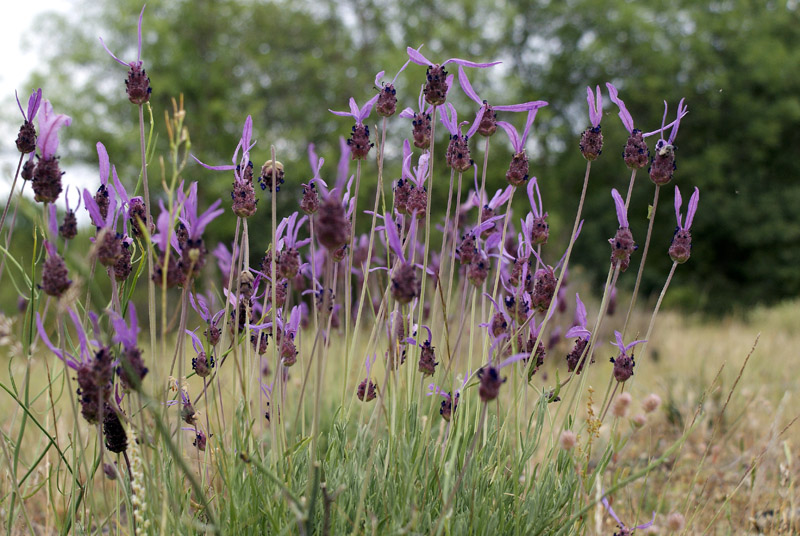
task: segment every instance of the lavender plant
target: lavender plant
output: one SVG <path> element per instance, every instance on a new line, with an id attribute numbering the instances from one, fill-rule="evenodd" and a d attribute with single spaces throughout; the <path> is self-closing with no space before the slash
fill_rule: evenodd
<path id="1" fill-rule="evenodd" d="M 100 189 L 83 191 L 82 202 L 96 230 L 94 256 L 108 270 L 109 297 L 85 259 L 58 255 L 58 240 L 76 237 L 76 211 L 65 198 L 65 223 L 58 228 L 56 204 L 61 190 L 57 132 L 71 122 L 43 100 L 37 133 L 33 125 L 42 91 L 33 93 L 17 143 L 21 155 L 41 152 L 32 176 L 36 199 L 48 204 L 37 221 L 37 248 L 27 276 L 27 367 L 37 367 L 35 340 L 48 347 L 44 388 L 53 418 L 43 424 L 17 386 L 4 388 L 64 460 L 49 478 L 70 484 L 54 493 L 60 530 L 145 532 L 159 522 L 162 531 L 297 531 L 301 532 L 552 533 L 589 530 L 585 512 L 599 501 L 598 491 L 625 445 L 598 439 L 605 414 L 595 417 L 587 375 L 608 374 L 618 383 L 605 394 L 609 404 L 634 373 L 633 348 L 613 318 L 617 352 L 609 365 L 594 358 L 612 295 L 636 248 L 628 221 L 631 181 L 626 201 L 612 188 L 619 227 L 613 239 L 609 274 L 591 330 L 588 310 L 576 291 L 572 324 L 566 315 L 567 269 L 583 225 L 581 214 L 592 162 L 602 154 L 602 94 L 587 87 L 590 124 L 579 140 L 587 168 L 573 229 L 550 228 L 537 177 L 530 175 L 532 126 L 543 100 L 494 107 L 477 95 L 463 68 L 495 66 L 453 58 L 437 65 L 409 46 L 407 63 L 359 109 L 353 96 L 349 112 L 331 112 L 355 120 L 333 179 L 309 144 L 312 179 L 303 184 L 298 212 L 279 213 L 276 198 L 281 185 L 294 192 L 299 181 L 293 169 L 280 163 L 274 142 L 258 177 L 262 193 L 254 187 L 255 136 L 262 126 L 248 114 L 230 164 L 187 168 L 190 144 L 182 105 L 166 116 L 170 147 L 159 192 L 148 190 L 142 108 L 149 108 L 150 81 L 141 62 L 142 8 L 136 61 L 115 60 L 129 68 L 125 92 L 140 109 L 143 191 L 117 174 L 102 143 L 97 143 Z M 428 67 L 416 111 L 406 107 L 398 116 L 412 119 L 413 130 L 400 151 L 385 147 L 387 125 L 402 100 L 394 85 L 410 62 Z M 630 136 L 623 154 L 626 167 L 636 170 L 647 164 L 647 135 L 636 128 L 613 84 L 606 85 Z M 676 265 L 690 259 L 692 223 L 700 196 L 696 188 L 683 222 L 678 187 L 674 201 L 678 227 L 668 253 Z M 508 135 L 512 150 L 505 187 L 487 175 L 488 140 L 499 126 Z M 674 171 L 674 139 L 685 108 L 681 102 L 670 136 L 657 142 L 649 172 L 658 189 Z M 439 252 L 430 191 L 445 162 L 452 171 Z M 378 183 L 369 235 L 356 235 L 360 178 L 368 173 Z M 457 63 L 461 88 L 480 107 L 472 121 L 459 122 L 456 106 L 447 99 L 453 80 L 444 67 Z M 237 217 L 233 244 L 208 244 L 206 231 L 228 206 Z M 233 173 L 230 206 L 218 199 L 201 208 L 209 182 L 220 180 L 202 169 Z M 137 311 L 141 274 L 148 285 L 149 352 L 141 347 Z M 69 385 L 76 375 L 78 400 L 71 400 L 73 434 L 58 433 L 69 408 L 52 393 Z M 483 177 L 479 188 L 471 146 L 475 132 L 485 137 Z M 12 471 L 14 504 L 28 515 L 25 480 Z M 437 111 L 450 137 L 444 155 L 435 154 Z M 513 192 L 525 184 L 529 205 L 512 221 Z M 86 299 L 81 302 L 69 274 L 90 272 Z M 521 135 L 510 121 L 498 120 L 497 112 L 527 112 Z M 373 107 L 383 119 L 380 135 L 372 137 L 368 120 Z M 460 175 L 473 169 L 475 190 L 462 196 Z M 382 189 L 385 170 L 400 177 L 393 185 L 393 202 Z M 252 237 L 269 239 L 267 252 L 251 253 Z M 103 487 L 111 485 L 122 501 L 101 500 Z M 23 425 L 13 441 L 18 451 L 31 432 Z M 270 214 L 256 210 L 261 195 L 271 195 Z M 575 339 L 565 358 L 553 359 L 565 339 Z M 150 222 L 151 193 L 160 209 L 155 225 Z M 63 363 L 63 373 L 51 374 L 52 354 Z M 116 453 L 126 461 L 127 473 L 116 470 Z M 623 532 L 648 527 L 627 528 L 603 502 Z M 641 349 L 638 369 L 648 366 Z M 586 415 L 577 403 L 588 397 Z M 219 265 L 207 262 L 210 249 Z M 25 373 L 26 394 L 33 379 Z M 103 484 L 102 473 L 116 480 Z"/>

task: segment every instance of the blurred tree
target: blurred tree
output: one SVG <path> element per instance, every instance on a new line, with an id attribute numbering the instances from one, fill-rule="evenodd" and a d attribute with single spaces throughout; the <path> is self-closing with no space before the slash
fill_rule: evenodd
<path id="1" fill-rule="evenodd" d="M 538 175 L 555 236 L 567 236 L 585 167 L 577 149 L 578 135 L 588 125 L 584 86 L 614 82 L 639 127 L 652 131 L 660 125 L 665 99 L 673 115 L 679 98 L 686 97 L 690 110 L 678 136 L 676 182 L 687 197 L 694 185 L 701 187 L 700 207 L 693 230 L 695 255 L 677 272 L 672 300 L 713 310 L 794 296 L 800 292 L 800 234 L 798 164 L 792 153 L 798 146 L 800 110 L 800 50 L 792 45 L 800 19 L 795 2 L 729 0 L 712 2 L 608 0 L 601 9 L 591 0 L 557 2 L 513 0 L 493 6 L 473 0 L 433 4 L 421 1 L 355 0 L 268 2 L 198 0 L 149 3 L 145 13 L 143 58 L 153 84 L 153 106 L 163 150 L 163 111 L 171 107 L 169 99 L 184 93 L 194 154 L 209 163 L 229 162 L 246 114 L 253 114 L 258 145 L 252 156 L 266 161 L 272 143 L 287 168 L 287 182 L 279 197 L 282 214 L 294 209 L 301 182 L 311 176 L 304 149 L 312 141 L 328 162 L 326 176 L 333 176 L 339 135 L 349 135 L 350 121 L 330 115 L 326 109 L 344 110 L 351 95 L 361 104 L 374 94 L 374 73 L 385 69 L 389 80 L 406 60 L 405 46 L 425 43 L 424 53 L 432 59 L 459 57 L 505 61 L 492 71 L 469 70 L 477 92 L 496 104 L 542 99 L 550 102 L 537 119 L 531 144 L 533 174 Z M 81 24 L 54 19 L 43 23 L 42 44 L 50 53 L 36 80 L 57 105 L 75 118 L 70 134 L 82 142 L 73 154 L 93 163 L 95 141 L 104 141 L 114 162 L 129 176 L 137 174 L 136 112 L 124 97 L 123 72 L 100 48 L 99 34 L 121 58 L 135 55 L 137 0 L 98 4 L 81 0 L 75 5 Z M 607 96 L 603 126 L 605 153 L 594 165 L 585 214 L 588 223 L 573 259 L 604 278 L 609 253 L 607 241 L 616 228 L 610 188 L 626 189 L 629 175 L 619 157 L 626 135 Z M 662 190 L 644 290 L 659 290 L 670 264 L 666 252 L 674 225 L 672 183 Z M 637 241 L 644 242 L 653 188 L 645 172 L 639 172 L 631 206 L 631 224 Z M 510 153 L 509 143 L 503 134 L 493 138 L 488 183 L 490 191 L 502 187 Z M 387 148 L 387 182 L 399 174 L 399 145 L 411 129 L 407 120 L 392 117 Z M 425 69 L 412 64 L 397 82 L 399 109 L 414 105 Z M 202 181 L 206 195 L 227 197 L 230 180 L 193 166 L 186 178 Z M 373 198 L 375 179 L 374 159 L 363 170 L 360 208 Z M 445 206 L 447 173 L 437 160 L 441 178 L 433 189 L 434 206 Z M 475 106 L 458 92 L 452 97 L 462 116 L 469 119 Z M 214 225 L 219 240 L 233 225 Z M 620 284 L 632 286 L 635 275 L 626 273 Z M 519 194 L 514 205 L 522 211 L 527 201 Z M 264 232 L 253 250 L 267 245 Z M 481 159 L 482 142 L 472 150 Z"/>

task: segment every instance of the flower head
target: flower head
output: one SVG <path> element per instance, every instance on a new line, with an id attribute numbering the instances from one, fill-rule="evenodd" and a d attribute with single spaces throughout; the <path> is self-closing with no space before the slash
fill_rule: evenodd
<path id="1" fill-rule="evenodd" d="M 630 264 L 630 256 L 638 247 L 634 241 L 629 226 L 625 204 L 619 193 L 616 189 L 612 189 L 612 196 L 614 200 L 619 227 L 614 237 L 608 240 L 612 247 L 611 261 L 614 266 L 619 265 L 620 271 L 624 272 Z"/>
<path id="2" fill-rule="evenodd" d="M 448 74 L 444 67 L 449 63 L 453 63 L 467 67 L 486 68 L 502 62 L 478 63 L 456 58 L 451 58 L 439 64 L 435 64 L 429 60 L 417 50 L 407 46 L 407 53 L 412 62 L 427 67 L 427 82 L 424 89 L 425 98 L 428 103 L 435 106 L 444 104 L 449 87 L 447 83 Z"/>
<path id="3" fill-rule="evenodd" d="M 680 124 L 681 120 L 688 112 L 688 107 L 684 105 L 685 99 L 681 99 L 678 105 L 677 118 L 670 124 L 672 127 L 668 139 L 664 140 L 664 131 L 670 126 L 665 124 L 668 111 L 668 103 L 664 101 L 665 109 L 662 121 L 662 126 L 660 130 L 649 133 L 647 135 L 659 133 L 661 138 L 657 141 L 655 148 L 655 153 L 652 159 L 649 172 L 651 181 L 657 185 L 662 185 L 666 184 L 671 180 L 676 169 L 675 158 L 675 148 L 674 144 Z"/>
<path id="4" fill-rule="evenodd" d="M 252 117 L 248 115 L 244 124 L 242 134 L 232 157 L 232 164 L 228 165 L 211 166 L 203 163 L 193 155 L 191 155 L 194 160 L 207 169 L 214 170 L 234 170 L 233 192 L 231 193 L 232 201 L 232 210 L 237 216 L 247 218 L 255 214 L 257 201 L 253 184 L 253 164 L 250 158 L 250 151 L 256 143 L 252 141 Z M 241 158 L 239 155 L 241 149 Z"/>
<path id="5" fill-rule="evenodd" d="M 452 104 L 448 103 L 443 112 L 441 118 L 442 123 L 450 133 L 450 141 L 447 149 L 446 156 L 447 164 L 456 171 L 461 172 L 467 171 L 473 164 L 470 154 L 468 140 L 479 126 L 479 118 L 476 118 L 466 135 L 461 135 L 461 128 L 469 122 L 458 122 L 457 112 Z"/>
<path id="6" fill-rule="evenodd" d="M 648 342 L 644 340 L 637 340 L 625 345 L 620 332 L 615 330 L 615 344 L 619 350 L 619 355 L 615 358 L 609 359 L 614 365 L 613 375 L 618 382 L 623 382 L 630 378 L 633 374 L 633 369 L 635 364 L 633 352 L 629 352 L 635 345 Z"/>
<path id="7" fill-rule="evenodd" d="M 587 87 L 587 99 L 589 111 L 590 122 L 592 126 L 583 132 L 580 143 L 580 149 L 584 157 L 590 161 L 597 159 L 602 152 L 603 137 L 601 131 L 600 123 L 602 118 L 602 96 L 599 84 L 594 93 L 590 87 Z"/>
<path id="8" fill-rule="evenodd" d="M 691 253 L 691 235 L 690 230 L 699 201 L 699 189 L 696 187 L 690 199 L 686 215 L 686 219 L 684 223 L 680 210 L 682 202 L 680 192 L 677 186 L 675 188 L 675 209 L 677 225 L 669 250 L 669 254 L 673 261 L 680 263 L 686 262 L 689 258 Z"/>
<path id="9" fill-rule="evenodd" d="M 477 133 L 486 137 L 493 135 L 498 125 L 496 114 L 497 111 L 511 111 L 515 112 L 530 111 L 549 104 L 544 101 L 533 101 L 520 104 L 510 105 L 491 106 L 486 100 L 480 98 L 473 88 L 462 66 L 459 64 L 459 81 L 463 91 L 469 98 L 482 107 L 478 110 L 475 122 L 478 124 Z"/>
<path id="10" fill-rule="evenodd" d="M 508 135 L 514 150 L 514 154 L 508 170 L 506 174 L 506 178 L 510 185 L 521 186 L 528 179 L 528 158 L 524 148 L 532 125 L 537 113 L 539 106 L 535 106 L 529 110 L 522 136 L 520 136 L 516 128 L 506 122 L 501 121 L 497 124 L 502 127 Z M 542 101 L 538 101 L 543 103 L 542 106 L 547 104 Z"/>
<path id="11" fill-rule="evenodd" d="M 23 108 L 15 91 L 16 100 L 23 117 L 24 123 L 20 128 L 16 142 L 16 146 L 21 153 L 26 154 L 34 152 L 36 145 L 36 132 L 33 124 L 33 120 L 36 116 L 41 103 L 42 95 L 42 91 L 41 88 L 33 92 L 28 101 L 27 115 Z"/>
<path id="12" fill-rule="evenodd" d="M 149 101 L 151 93 L 150 81 L 142 67 L 144 63 L 141 61 L 142 39 L 142 22 L 144 10 L 146 6 L 143 6 L 138 21 L 138 40 L 137 57 L 136 61 L 126 62 L 120 59 L 109 50 L 102 38 L 100 38 L 101 44 L 109 55 L 116 61 L 122 65 L 130 68 L 128 78 L 126 81 L 126 92 L 131 102 L 138 105 L 144 104 Z"/>
<path id="13" fill-rule="evenodd" d="M 370 140 L 369 126 L 364 125 L 363 121 L 368 117 L 373 107 L 381 95 L 380 93 L 370 99 L 363 107 L 359 108 L 354 98 L 350 97 L 350 112 L 344 112 L 329 110 L 332 113 L 339 116 L 351 117 L 357 122 L 352 128 L 351 135 L 347 142 L 351 152 L 351 157 L 353 160 L 366 158 L 369 151 L 374 145 Z"/>
<path id="14" fill-rule="evenodd" d="M 398 76 L 410 63 L 410 59 L 408 59 L 388 84 L 381 84 L 381 79 L 384 75 L 386 71 L 381 71 L 376 74 L 375 81 L 375 86 L 380 88 L 376 105 L 376 110 L 379 115 L 385 117 L 389 117 L 395 114 L 397 101 L 394 84 Z"/>

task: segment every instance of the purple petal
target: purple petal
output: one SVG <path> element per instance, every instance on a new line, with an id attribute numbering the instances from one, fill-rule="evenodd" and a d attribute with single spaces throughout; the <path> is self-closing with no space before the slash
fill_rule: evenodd
<path id="1" fill-rule="evenodd" d="M 121 60 L 113 54 L 103 41 L 102 37 L 98 37 L 103 47 L 110 56 L 116 61 L 120 64 L 126 67 L 130 67 L 129 63 Z"/>
<path id="2" fill-rule="evenodd" d="M 500 61 L 485 63 L 478 63 L 470 61 L 457 58 L 451 58 L 442 63 L 442 67 L 443 66 L 449 63 L 454 63 L 461 66 L 477 68 L 484 68 L 503 63 Z"/>
<path id="3" fill-rule="evenodd" d="M 521 143 L 518 132 L 514 126 L 504 121 L 498 121 L 497 124 L 498 126 L 502 127 L 507 134 L 514 150 L 516 153 L 521 152 Z"/>
<path id="4" fill-rule="evenodd" d="M 452 135 L 457 135 L 458 133 L 457 113 L 454 107 L 451 103 L 447 103 L 443 108 L 440 120 L 450 133 Z"/>
<path id="5" fill-rule="evenodd" d="M 602 116 L 602 98 L 599 85 L 596 88 L 597 94 L 596 98 L 591 88 L 587 86 L 587 99 L 589 110 L 590 122 L 595 127 L 599 126 Z"/>
<path id="6" fill-rule="evenodd" d="M 55 346 L 51 342 L 42 323 L 40 314 L 37 311 L 36 316 L 36 324 L 39 335 L 44 343 L 48 348 L 52 352 L 63 361 L 65 361 L 71 368 L 76 369 L 78 368 L 77 363 L 70 359 L 65 359 L 65 354 Z"/>
<path id="7" fill-rule="evenodd" d="M 42 100 L 42 91 L 39 87 L 35 92 L 34 91 L 29 99 L 27 111 L 28 111 L 27 120 L 32 121 L 36 116 Z"/>
<path id="8" fill-rule="evenodd" d="M 513 193 L 514 187 L 509 185 L 503 190 L 498 190 L 498 191 L 490 202 L 489 207 L 493 209 L 496 209 L 500 207 L 508 201 Z"/>
<path id="9" fill-rule="evenodd" d="M 669 140 L 669 144 L 673 144 L 678 132 L 681 120 L 688 112 L 688 107 L 684 105 L 685 99 L 681 99 L 679 103 L 678 108 L 677 119 L 673 123 L 672 129 L 670 133 Z"/>
<path id="10" fill-rule="evenodd" d="M 146 3 L 141 10 L 138 22 L 138 42 L 137 57 L 137 61 L 141 61 L 142 39 L 142 23 L 143 15 L 146 5 Z"/>
<path id="11" fill-rule="evenodd" d="M 201 235 L 209 223 L 219 216 L 224 213 L 224 209 L 216 209 L 221 205 L 221 200 L 217 199 L 209 208 L 196 219 L 191 229 L 191 236 L 196 239 Z"/>
<path id="12" fill-rule="evenodd" d="M 624 347 L 625 353 L 636 345 L 648 342 L 645 340 L 637 340 L 630 343 Z"/>
<path id="13" fill-rule="evenodd" d="M 402 73 L 407 67 L 411 61 L 409 58 L 395 75 L 390 83 L 393 85 L 398 77 L 400 73 Z"/>
<path id="14" fill-rule="evenodd" d="M 386 73 L 383 70 L 377 73 L 375 79 L 374 84 L 376 87 L 380 87 L 380 80 L 383 76 Z"/>
<path id="15" fill-rule="evenodd" d="M 520 143 L 521 149 L 519 152 L 524 149 L 530 130 L 537 113 L 538 108 L 534 108 L 530 110 L 526 119 L 525 127 L 523 133 Z"/>
<path id="16" fill-rule="evenodd" d="M 682 203 L 682 198 L 677 184 L 675 187 L 675 191 L 674 204 L 677 223 L 678 227 L 682 229 L 684 228 L 682 222 L 682 218 L 680 210 Z"/>
<path id="17" fill-rule="evenodd" d="M 511 364 L 527 358 L 529 357 L 529 353 L 526 352 L 522 353 L 518 353 L 511 356 L 499 363 L 496 367 L 499 370 Z"/>
<path id="18" fill-rule="evenodd" d="M 39 135 L 37 139 L 37 145 L 40 149 L 42 158 L 49 159 L 55 155 L 59 144 L 58 133 L 59 129 L 63 127 L 71 125 L 71 118 L 63 114 L 55 114 L 49 101 L 45 99 L 42 113 L 39 118 Z"/>
<path id="19" fill-rule="evenodd" d="M 603 496 L 602 503 L 603 505 L 607 510 L 613 519 L 617 522 L 620 527 L 624 527 L 625 526 L 623 522 L 618 518 L 613 509 L 609 504 L 607 498 Z"/>
<path id="20" fill-rule="evenodd" d="M 462 66 L 459 66 L 458 71 L 458 75 L 460 84 L 465 94 L 471 99 L 480 105 L 482 105 L 484 102 L 477 94 L 474 90 Z"/>
<path id="21" fill-rule="evenodd" d="M 520 104 L 509 105 L 505 105 L 493 106 L 494 111 L 508 111 L 517 112 L 528 111 L 540 108 L 548 105 L 549 103 L 545 101 L 537 100 L 539 101 L 532 101 Z"/>
<path id="22" fill-rule="evenodd" d="M 565 338 L 580 338 L 585 339 L 591 337 L 591 332 L 584 327 L 578 326 L 572 326 L 565 334 Z"/>
<path id="23" fill-rule="evenodd" d="M 92 195 L 88 189 L 84 189 L 83 194 L 85 208 L 89 213 L 93 223 L 96 227 L 100 228 L 105 226 L 105 222 L 97 204 Z"/>
<path id="24" fill-rule="evenodd" d="M 346 139 L 343 137 L 339 137 L 340 149 L 340 154 L 341 154 L 337 169 L 337 179 L 335 185 L 336 188 L 341 192 L 349 174 L 350 152 L 349 146 Z"/>
<path id="25" fill-rule="evenodd" d="M 207 322 L 209 322 L 210 316 L 209 310 L 205 298 L 201 295 L 193 293 L 189 294 L 190 303 L 192 307 L 201 317 L 201 318 Z"/>
<path id="26" fill-rule="evenodd" d="M 690 199 L 687 211 L 686 221 L 685 225 L 685 229 L 690 229 L 698 206 L 699 200 L 699 190 L 696 186 L 694 192 Z"/>
<path id="27" fill-rule="evenodd" d="M 413 118 L 416 113 L 409 107 L 407 107 L 399 113 L 399 117 L 406 118 Z"/>
<path id="28" fill-rule="evenodd" d="M 587 312 L 586 308 L 584 304 L 581 300 L 578 293 L 576 293 L 576 317 L 580 326 L 586 327 L 587 323 Z"/>
<path id="29" fill-rule="evenodd" d="M 115 192 L 119 195 L 122 201 L 127 204 L 130 203 L 130 199 L 126 190 L 119 179 L 119 178 L 114 165 L 112 169 L 112 173 L 114 188 Z"/>
<path id="30" fill-rule="evenodd" d="M 615 203 L 618 221 L 621 228 L 627 228 L 629 227 L 626 210 L 624 202 L 619 193 L 616 189 L 612 189 L 612 196 Z"/>
<path id="31" fill-rule="evenodd" d="M 374 105 L 377 101 L 380 95 L 379 93 L 371 98 L 358 112 L 356 117 L 357 123 L 362 124 L 365 119 L 369 116 Z"/>
<path id="32" fill-rule="evenodd" d="M 650 527 L 654 524 L 656 516 L 656 512 L 654 510 L 653 513 L 652 520 L 644 524 L 639 525 L 633 528 L 632 530 L 645 529 Z"/>
<path id="33" fill-rule="evenodd" d="M 634 126 L 633 120 L 624 103 L 618 96 L 618 90 L 611 83 L 607 82 L 606 85 L 609 92 L 609 98 L 619 107 L 619 116 L 624 126 L 629 133 L 632 133 Z"/>
<path id="34" fill-rule="evenodd" d="M 622 338 L 622 334 L 619 331 L 615 330 L 614 332 L 616 341 L 615 343 L 620 352 L 625 353 L 625 346 Z"/>
<path id="35" fill-rule="evenodd" d="M 466 134 L 467 138 L 471 138 L 480 126 L 481 121 L 486 111 L 486 106 L 481 106 L 478 111 L 474 120 L 470 128 Z"/>
<path id="36" fill-rule="evenodd" d="M 69 314 L 74 326 L 79 340 L 79 344 L 81 349 L 81 358 L 86 355 L 89 349 L 89 346 L 85 331 L 77 314 L 71 309 L 69 309 Z"/>
<path id="37" fill-rule="evenodd" d="M 397 233 L 394 222 L 389 212 L 386 212 L 383 217 L 384 221 L 384 226 L 387 238 L 387 241 L 392 249 L 402 262 L 405 262 L 405 260 L 402 248 L 402 244 Z"/>
<path id="38" fill-rule="evenodd" d="M 429 60 L 417 50 L 407 46 L 407 53 L 411 61 L 419 65 L 426 66 L 434 65 Z"/>
<path id="39" fill-rule="evenodd" d="M 199 160 L 197 157 L 192 154 L 189 155 L 199 164 L 203 167 L 210 170 L 220 170 L 218 171 L 227 170 L 235 170 L 237 166 L 233 165 L 226 165 L 214 166 L 208 165 Z"/>

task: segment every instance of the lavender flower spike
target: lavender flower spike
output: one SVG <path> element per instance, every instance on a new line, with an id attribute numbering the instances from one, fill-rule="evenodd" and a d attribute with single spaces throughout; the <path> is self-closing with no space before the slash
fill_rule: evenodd
<path id="1" fill-rule="evenodd" d="M 138 105 L 141 105 L 149 101 L 151 93 L 150 81 L 142 67 L 144 63 L 141 61 L 142 39 L 142 23 L 143 15 L 146 5 L 142 8 L 138 21 L 138 40 L 137 57 L 136 61 L 126 62 L 120 59 L 109 50 L 101 37 L 100 42 L 108 54 L 116 61 L 122 65 L 130 68 L 126 85 L 126 92 L 131 102 Z"/>
<path id="2" fill-rule="evenodd" d="M 635 363 L 633 352 L 628 353 L 635 345 L 647 342 L 646 340 L 637 340 L 625 345 L 620 332 L 615 330 L 615 343 L 620 353 L 618 357 L 609 359 L 614 364 L 613 373 L 615 379 L 619 382 L 623 382 L 630 378 L 633 374 L 633 370 Z"/>
<path id="3" fill-rule="evenodd" d="M 669 127 L 664 125 L 668 111 L 668 104 L 664 101 L 665 109 L 661 129 L 647 134 L 655 134 L 657 131 L 661 136 L 655 147 L 655 154 L 651 162 L 650 170 L 650 177 L 654 184 L 659 185 L 667 184 L 671 180 L 676 169 L 675 158 L 675 148 L 674 143 L 681 120 L 688 112 L 687 108 L 684 104 L 685 99 L 681 99 L 678 106 L 678 111 L 676 120 L 672 123 L 672 129 L 667 140 L 663 139 L 663 131 Z"/>
<path id="4" fill-rule="evenodd" d="M 116 368 L 122 384 L 127 390 L 138 390 L 148 370 L 142 358 L 141 351 L 137 345 L 139 329 L 135 305 L 129 301 L 129 310 L 130 324 L 126 323 L 123 317 L 112 311 L 110 317 L 114 332 L 112 340 L 123 345 L 123 351 L 120 357 L 120 365 Z"/>
<path id="5" fill-rule="evenodd" d="M 388 84 L 380 85 L 380 81 L 386 71 L 380 71 L 375 78 L 375 86 L 380 87 L 378 101 L 377 99 L 376 110 L 379 115 L 385 117 L 391 117 L 396 111 L 397 98 L 394 84 L 397 78 L 410 63 L 410 59 L 408 59 Z"/>
<path id="6" fill-rule="evenodd" d="M 591 161 L 597 159 L 602 152 L 603 137 L 601 131 L 600 122 L 602 118 L 602 96 L 599 84 L 596 88 L 595 94 L 590 87 L 587 87 L 587 100 L 589 108 L 589 112 L 590 122 L 592 126 L 583 132 L 580 143 L 580 149 L 585 159 Z"/>
<path id="7" fill-rule="evenodd" d="M 617 88 L 610 83 L 606 83 L 610 98 L 619 108 L 619 116 L 624 126 L 630 135 L 623 150 L 623 159 L 629 169 L 641 169 L 646 165 L 649 159 L 650 153 L 644 140 L 645 137 L 640 129 L 634 128 L 634 121 L 624 102 L 619 98 Z"/>
<path id="8" fill-rule="evenodd" d="M 577 375 L 582 371 L 583 365 L 581 359 L 586 349 L 592 334 L 587 328 L 587 314 L 585 306 L 579 297 L 578 293 L 576 293 L 576 325 L 570 328 L 565 335 L 566 338 L 577 338 L 574 346 L 566 358 L 569 373 L 577 369 Z"/>
<path id="9" fill-rule="evenodd" d="M 23 108 L 15 91 L 15 97 L 24 121 L 23 125 L 20 128 L 16 142 L 17 149 L 23 154 L 28 154 L 35 151 L 36 143 L 36 133 L 33 122 L 41 103 L 42 97 L 42 91 L 40 87 L 39 89 L 33 92 L 28 101 L 27 115 Z"/>
<path id="10" fill-rule="evenodd" d="M 255 214 L 257 201 L 253 184 L 253 164 L 250 160 L 250 151 L 255 144 L 252 140 L 252 118 L 249 114 L 245 121 L 241 138 L 234 152 L 231 165 L 211 166 L 203 163 L 193 155 L 191 155 L 194 160 L 207 169 L 216 170 L 234 170 L 233 192 L 231 193 L 232 203 L 232 211 L 239 217 L 248 218 Z M 240 148 L 242 152 L 241 159 L 239 155 Z"/>
<path id="11" fill-rule="evenodd" d="M 609 239 L 609 242 L 612 246 L 611 263 L 615 266 L 619 265 L 620 272 L 625 272 L 630 263 L 630 256 L 638 247 L 634 241 L 629 226 L 625 204 L 619 193 L 616 189 L 612 189 L 612 195 L 615 204 L 619 228 L 613 238 Z"/>
<path id="12" fill-rule="evenodd" d="M 459 64 L 459 72 L 458 76 L 462 89 L 467 96 L 478 104 L 482 108 L 477 112 L 476 122 L 480 124 L 477 130 L 478 134 L 487 137 L 493 135 L 497 127 L 496 111 L 511 111 L 516 112 L 529 111 L 549 104 L 544 101 L 533 101 L 521 104 L 511 105 L 492 106 L 488 104 L 487 100 L 480 98 L 473 88 L 462 66 Z"/>
<path id="13" fill-rule="evenodd" d="M 370 142 L 369 135 L 369 127 L 362 122 L 368 117 L 373 107 L 378 100 L 381 94 L 377 94 L 368 101 L 364 106 L 359 109 L 355 99 L 351 97 L 349 102 L 350 106 L 350 112 L 344 112 L 329 110 L 332 113 L 339 116 L 350 117 L 354 118 L 356 123 L 352 128 L 351 135 L 347 142 L 351 151 L 351 158 L 354 160 L 366 158 L 369 151 L 374 144 Z"/>
<path id="14" fill-rule="evenodd" d="M 690 199 L 687 211 L 685 224 L 682 220 L 682 216 L 680 210 L 682 202 L 680 192 L 677 186 L 675 188 L 675 209 L 677 225 L 669 250 L 669 255 L 674 262 L 683 263 L 689 259 L 691 252 L 691 235 L 690 230 L 699 201 L 699 189 L 696 187 Z"/>
<path id="15" fill-rule="evenodd" d="M 473 62 L 456 58 L 451 58 L 440 64 L 435 64 L 429 60 L 417 50 L 407 46 L 407 52 L 409 57 L 414 63 L 427 67 L 427 82 L 424 88 L 425 99 L 431 105 L 436 106 L 444 104 L 450 86 L 447 84 L 448 74 L 444 66 L 449 63 L 455 63 L 467 67 L 472 67 L 483 68 L 495 65 L 501 62 L 481 63 Z"/>
<path id="16" fill-rule="evenodd" d="M 508 135 L 514 150 L 514 154 L 505 177 L 509 183 L 514 186 L 521 186 L 528 178 L 528 172 L 529 168 L 528 159 L 525 149 L 525 145 L 532 125 L 539 107 L 536 107 L 529 110 L 522 136 L 520 136 L 516 128 L 506 122 L 501 121 L 497 124 L 502 127 Z"/>
<path id="17" fill-rule="evenodd" d="M 40 150 L 41 158 L 45 160 L 53 159 L 57 150 L 59 143 L 58 133 L 61 128 L 71 124 L 71 118 L 64 114 L 55 114 L 51 103 L 47 100 L 45 100 L 42 107 L 42 112 L 39 116 L 39 135 L 37 141 L 37 145 Z"/>
<path id="18" fill-rule="evenodd" d="M 456 110 L 452 104 L 448 103 L 441 117 L 442 124 L 447 128 L 450 133 L 450 141 L 446 153 L 446 160 L 448 165 L 456 171 L 461 172 L 467 171 L 473 164 L 470 154 L 468 143 L 468 139 L 476 130 L 480 123 L 480 117 L 477 117 L 466 136 L 461 134 L 461 127 L 468 122 L 459 123 Z"/>
<path id="19" fill-rule="evenodd" d="M 653 516 L 650 522 L 629 528 L 620 520 L 609 503 L 607 498 L 603 496 L 602 503 L 611 516 L 617 523 L 620 529 L 619 536 L 630 536 L 636 530 L 645 529 L 651 527 L 654 523 L 656 515 L 655 511 L 653 512 Z"/>

